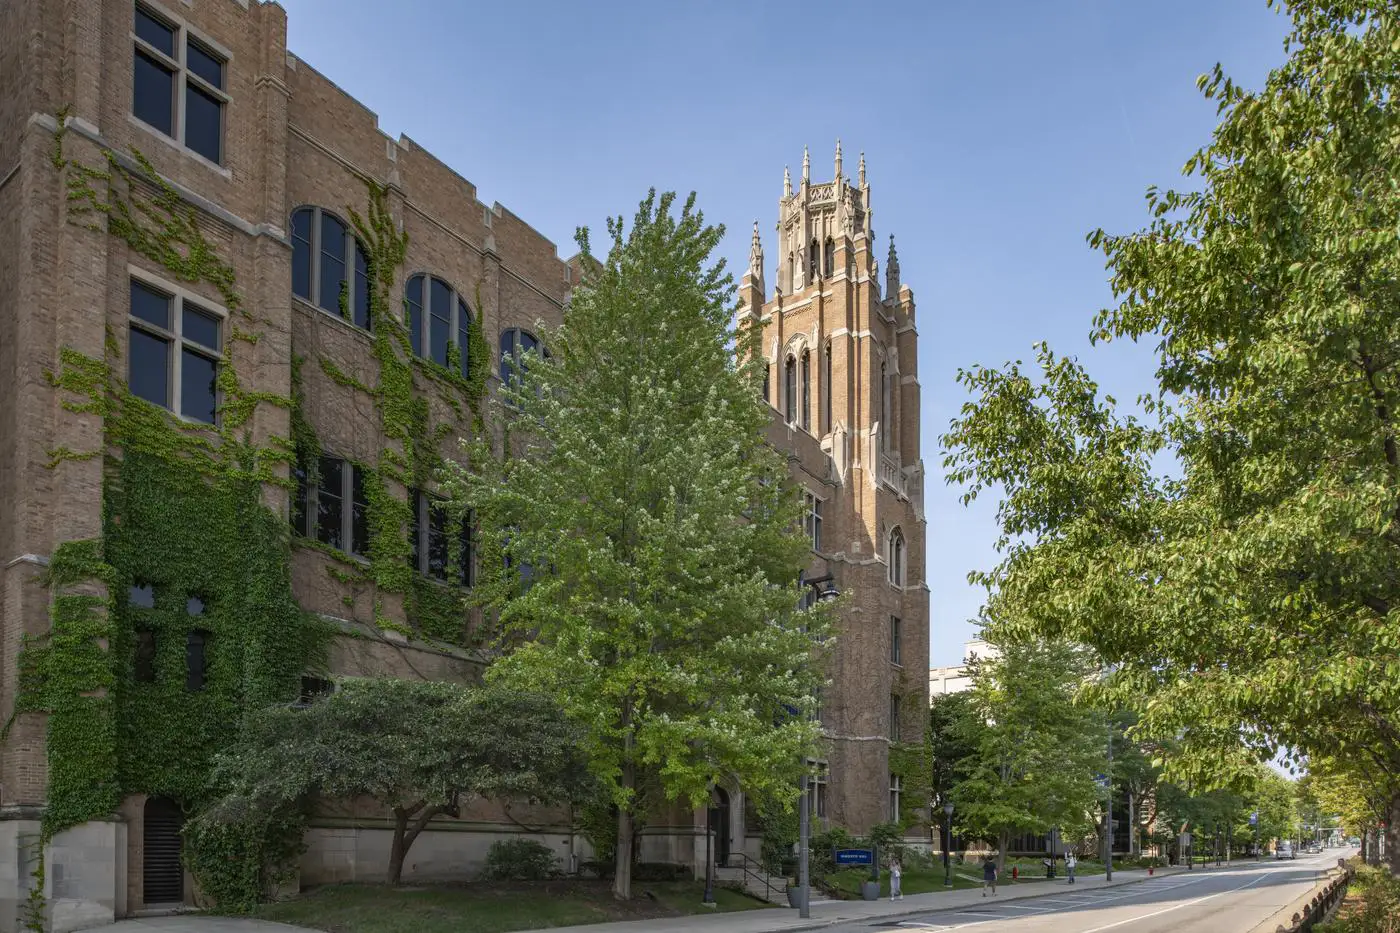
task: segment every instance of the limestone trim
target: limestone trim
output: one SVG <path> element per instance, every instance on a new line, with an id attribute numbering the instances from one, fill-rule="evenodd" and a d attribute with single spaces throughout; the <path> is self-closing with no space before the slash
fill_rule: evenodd
<path id="1" fill-rule="evenodd" d="M 29 564 L 44 567 L 49 566 L 49 559 L 47 555 L 42 555 L 30 553 L 24 553 L 9 560 L 4 565 L 6 569 L 21 564 Z"/>
<path id="2" fill-rule="evenodd" d="M 338 316 L 327 311 L 297 295 L 293 294 L 291 300 L 292 307 L 303 312 L 316 315 L 316 320 L 326 319 L 347 332 L 355 335 L 367 345 L 372 343 L 373 337 L 369 332 Z M 402 320 L 401 312 L 398 319 Z"/>
<path id="3" fill-rule="evenodd" d="M 291 244 L 283 229 L 278 225 L 267 223 L 254 223 L 235 214 L 178 182 L 161 175 L 161 181 L 168 186 L 186 203 L 232 228 L 251 237 L 266 237 L 290 250 Z M 67 128 L 92 142 L 111 154 L 124 168 L 139 175 L 144 174 L 144 169 L 131 156 L 112 145 L 97 129 L 81 119 L 69 117 L 65 120 Z M 28 124 L 39 126 L 55 135 L 59 129 L 57 117 L 48 113 L 36 112 L 30 116 Z"/>
<path id="4" fill-rule="evenodd" d="M 882 735 L 872 735 L 868 736 L 860 735 L 854 735 L 824 731 L 824 736 L 831 739 L 839 741 L 860 742 L 871 742 L 882 743 L 888 745 L 896 744 L 888 736 Z"/>
<path id="5" fill-rule="evenodd" d="M 22 163 L 17 161 L 14 166 L 5 173 L 3 177 L 0 177 L 0 190 L 3 190 L 6 185 L 17 175 L 21 167 Z"/>
<path id="6" fill-rule="evenodd" d="M 405 197 L 403 203 L 405 209 L 410 210 L 482 258 L 488 255 L 496 257 L 499 269 L 559 309 L 563 310 L 563 302 L 545 291 L 504 262 L 500 262 L 494 249 L 489 250 L 472 242 L 420 207 L 413 201 Z M 341 165 L 356 176 L 373 177 L 373 173 L 363 170 L 315 137 L 289 121 L 288 131 Z M 389 187 L 400 188 L 399 184 L 391 183 Z M 491 205 L 488 210 L 496 210 Z"/>

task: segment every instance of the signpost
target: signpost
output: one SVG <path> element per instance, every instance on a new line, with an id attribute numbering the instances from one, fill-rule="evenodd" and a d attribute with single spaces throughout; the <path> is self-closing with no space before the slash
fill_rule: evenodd
<path id="1" fill-rule="evenodd" d="M 1250 812 L 1249 822 L 1253 830 L 1256 861 L 1261 860 L 1262 856 L 1259 844 L 1258 810 Z"/>
<path id="2" fill-rule="evenodd" d="M 874 852 L 869 849 L 839 849 L 834 851 L 834 863 L 839 866 L 868 866 L 874 864 Z"/>

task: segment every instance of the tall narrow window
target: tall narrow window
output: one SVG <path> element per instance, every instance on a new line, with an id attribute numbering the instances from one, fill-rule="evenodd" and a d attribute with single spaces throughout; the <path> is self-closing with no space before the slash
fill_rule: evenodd
<path id="1" fill-rule="evenodd" d="M 900 711 L 900 699 L 898 695 L 892 694 L 889 700 L 889 722 L 888 720 L 889 737 L 892 742 L 898 742 L 900 733 L 899 727 Z"/>
<path id="2" fill-rule="evenodd" d="M 882 449 L 888 450 L 890 446 L 890 403 L 889 382 L 886 364 L 882 362 L 880 368 L 880 401 L 881 423 L 880 433 Z"/>
<path id="3" fill-rule="evenodd" d="M 825 274 L 828 278 L 834 275 L 835 271 L 835 242 L 830 236 L 825 240 L 824 251 L 824 266 Z"/>
<path id="4" fill-rule="evenodd" d="M 797 362 L 794 356 L 790 355 L 786 358 L 785 367 L 784 403 L 787 423 L 794 426 L 797 421 L 798 390 L 797 381 Z"/>
<path id="5" fill-rule="evenodd" d="M 820 389 L 822 404 L 822 430 L 824 434 L 832 431 L 832 395 L 833 391 L 832 370 L 832 342 L 827 340 L 823 353 L 823 371 Z"/>
<path id="6" fill-rule="evenodd" d="M 451 539 L 453 522 L 444 502 L 420 490 L 409 489 L 411 512 L 409 531 L 410 565 L 416 572 L 446 582 L 450 580 L 464 586 L 474 586 L 477 544 L 475 514 L 471 510 L 466 512 L 460 528 L 456 530 L 458 551 L 455 567 L 451 561 Z"/>
<path id="7" fill-rule="evenodd" d="M 763 369 L 762 392 L 762 397 L 765 402 L 771 403 L 770 385 L 772 365 L 765 361 Z"/>
<path id="8" fill-rule="evenodd" d="M 827 806 L 829 787 L 829 769 L 827 761 L 813 760 L 808 759 L 811 800 L 811 810 L 813 817 L 824 818 L 828 815 Z"/>
<path id="9" fill-rule="evenodd" d="M 813 238 L 809 246 L 808 265 L 808 279 L 809 283 L 817 280 L 820 270 L 819 262 L 820 248 L 817 240 Z"/>
<path id="10" fill-rule="evenodd" d="M 130 283 L 130 316 L 128 366 L 128 387 L 133 394 L 188 419 L 215 425 L 218 405 L 217 377 L 221 350 L 222 316 L 217 312 L 203 308 L 183 296 L 167 293 L 148 283 L 133 278 Z"/>
<path id="11" fill-rule="evenodd" d="M 201 691 L 206 684 L 208 671 L 208 651 L 210 635 L 207 631 L 193 630 L 187 634 L 187 677 L 186 690 L 193 692 Z"/>
<path id="12" fill-rule="evenodd" d="M 291 513 L 292 526 L 296 532 L 308 537 L 313 536 L 331 547 L 362 557 L 369 555 L 368 496 L 365 470 L 356 463 L 324 455 L 319 461 L 317 483 L 311 484 L 306 465 L 299 465 L 293 473 L 298 483 Z"/>
<path id="13" fill-rule="evenodd" d="M 889 788 L 889 818 L 891 822 L 899 822 L 902 793 L 902 779 L 899 775 L 891 774 Z"/>
<path id="14" fill-rule="evenodd" d="M 224 109 L 229 99 L 225 89 L 227 58 L 191 34 L 184 26 L 136 3 L 132 31 L 134 39 L 132 115 L 148 127 L 183 144 L 187 149 L 216 164 L 223 164 Z"/>
<path id="15" fill-rule="evenodd" d="M 294 295 L 330 314 L 366 330 L 371 329 L 367 254 L 347 224 L 331 213 L 317 207 L 302 207 L 291 216 L 292 262 L 292 287 Z"/>
<path id="16" fill-rule="evenodd" d="M 800 379 L 801 383 L 800 424 L 804 430 L 810 430 L 810 400 L 811 377 L 810 350 L 804 348 L 801 358 L 801 370 Z"/>
<path id="17" fill-rule="evenodd" d="M 410 278 L 406 284 L 405 296 L 409 318 L 410 346 L 415 354 L 452 370 L 465 378 L 469 375 L 469 335 L 471 323 L 471 312 L 464 299 L 441 278 L 419 274 Z"/>
<path id="18" fill-rule="evenodd" d="M 888 579 L 891 584 L 901 587 L 905 585 L 905 563 L 906 559 L 905 550 L 905 540 L 901 530 L 896 527 L 889 535 L 887 554 L 888 566 Z"/>
<path id="19" fill-rule="evenodd" d="M 900 617 L 890 616 L 890 659 L 893 664 L 902 664 L 902 623 Z"/>
<path id="20" fill-rule="evenodd" d="M 150 630 L 136 630 L 136 647 L 133 668 L 133 677 L 136 682 L 150 683 L 155 681 L 156 638 L 154 632 Z"/>
<path id="21" fill-rule="evenodd" d="M 819 552 L 821 548 L 822 522 L 822 511 L 823 501 L 812 493 L 804 491 L 805 514 L 804 519 L 805 529 L 813 550 Z"/>

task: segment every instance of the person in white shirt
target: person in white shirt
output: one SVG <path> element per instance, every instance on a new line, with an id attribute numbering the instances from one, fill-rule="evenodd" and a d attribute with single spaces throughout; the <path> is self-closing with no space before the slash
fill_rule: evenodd
<path id="1" fill-rule="evenodd" d="M 902 881 L 902 868 L 901 863 L 898 857 L 892 858 L 889 866 L 890 884 L 890 900 L 902 899 L 901 879 Z"/>
<path id="2" fill-rule="evenodd" d="M 1065 864 L 1069 884 L 1075 883 L 1075 871 L 1077 864 L 1077 860 L 1072 852 L 1066 853 Z"/>

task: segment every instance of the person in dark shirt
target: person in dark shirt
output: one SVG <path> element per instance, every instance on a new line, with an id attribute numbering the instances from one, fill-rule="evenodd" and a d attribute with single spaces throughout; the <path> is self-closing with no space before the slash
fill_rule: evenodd
<path id="1" fill-rule="evenodd" d="M 984 862 L 983 871 L 984 888 L 983 893 L 984 898 L 987 894 L 989 888 L 992 895 L 995 895 L 998 872 L 994 857 L 989 856 Z"/>

